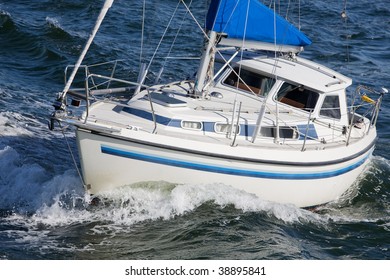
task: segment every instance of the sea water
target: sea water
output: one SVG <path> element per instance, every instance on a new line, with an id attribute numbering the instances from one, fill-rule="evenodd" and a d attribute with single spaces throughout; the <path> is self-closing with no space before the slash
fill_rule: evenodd
<path id="1" fill-rule="evenodd" d="M 227 186 L 213 183 L 202 185 L 176 185 L 168 182 L 142 183 L 135 186 L 126 186 L 103 194 L 97 205 L 84 192 L 72 155 L 78 160 L 73 130 L 49 131 L 47 125 L 56 93 L 62 90 L 64 68 L 69 64 L 74 64 L 86 41 L 102 5 L 102 1 L 4 0 L 0 4 L 0 259 L 34 260 L 41 259 L 236 259 L 389 259 L 390 212 L 390 134 L 388 129 L 390 106 L 389 97 L 385 96 L 381 113 L 378 120 L 378 142 L 369 166 L 350 191 L 337 201 L 310 210 L 269 202 Z M 313 45 L 306 48 L 302 56 L 319 62 L 353 78 L 355 83 L 362 83 L 377 88 L 390 85 L 390 8 L 386 0 L 371 2 L 360 0 L 348 2 L 347 9 L 348 21 L 340 17 L 345 5 L 342 1 L 301 1 L 300 19 L 296 16 L 298 8 L 292 8 L 289 19 L 301 28 L 313 41 Z M 86 63 L 91 64 L 119 58 L 123 60 L 123 77 L 136 80 L 140 63 L 149 61 L 178 2 L 171 0 L 147 0 L 143 51 L 140 57 L 142 18 L 142 1 L 116 0 L 86 58 Z M 160 67 L 165 64 L 162 80 L 168 82 L 192 76 L 197 68 L 197 60 L 173 61 L 164 59 L 168 54 L 172 56 L 200 57 L 202 47 L 202 34 L 194 24 L 182 23 L 180 16 L 174 26 L 182 30 L 170 54 L 170 44 L 161 46 L 163 55 L 156 56 L 157 64 L 150 74 L 156 76 Z M 193 1 L 192 8 L 195 16 L 202 24 L 206 7 L 205 1 Z M 168 30 L 171 39 L 175 38 L 176 29 Z M 285 16 L 286 12 L 283 6 L 280 13 Z M 188 17 L 182 9 L 182 17 Z"/>

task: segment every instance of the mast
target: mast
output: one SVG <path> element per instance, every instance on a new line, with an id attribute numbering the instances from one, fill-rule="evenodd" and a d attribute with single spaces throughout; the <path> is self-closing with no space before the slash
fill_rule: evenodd
<path id="1" fill-rule="evenodd" d="M 202 97 L 202 99 L 207 91 L 205 86 L 210 78 L 211 78 L 210 74 L 213 70 L 215 54 L 215 47 L 217 39 L 217 32 L 211 30 L 209 41 L 203 53 L 199 67 L 196 76 L 194 94 L 195 92 L 195 96 Z"/>

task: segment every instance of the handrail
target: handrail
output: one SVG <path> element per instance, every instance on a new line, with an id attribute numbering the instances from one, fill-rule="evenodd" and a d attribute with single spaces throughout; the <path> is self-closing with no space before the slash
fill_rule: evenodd
<path id="1" fill-rule="evenodd" d="M 109 80 L 132 85 L 136 86 L 140 86 L 144 88 L 150 88 L 147 85 L 138 83 L 125 80 L 117 78 L 107 76 L 99 74 L 94 74 L 92 73 L 88 75 L 87 78 L 94 77 L 96 77 Z"/>
<path id="2" fill-rule="evenodd" d="M 86 113 L 84 121 L 84 123 L 85 125 L 89 116 L 89 108 L 90 104 L 89 99 L 89 91 L 88 76 L 89 70 L 88 72 L 88 67 L 87 65 L 85 69 L 86 73 L 85 72 L 86 76 L 84 83 L 85 83 L 85 90 L 86 106 Z"/>
<path id="3" fill-rule="evenodd" d="M 380 109 L 383 96 L 383 94 L 382 93 L 380 97 L 375 104 L 375 107 L 373 109 L 373 113 L 372 118 L 370 122 L 370 125 L 368 129 L 367 134 L 368 134 L 372 126 L 376 126 L 377 118 L 378 118 Z"/>
<path id="4" fill-rule="evenodd" d="M 232 125 L 232 129 L 234 129 L 234 135 L 233 140 L 231 144 L 232 147 L 236 146 L 235 145 L 235 143 L 238 131 L 239 131 L 239 123 L 241 111 L 242 102 L 239 103 L 239 109 L 238 111 L 236 125 L 234 126 L 233 122 Z"/>
<path id="5" fill-rule="evenodd" d="M 313 110 L 310 110 L 309 113 L 308 121 L 307 124 L 305 134 L 304 140 L 301 151 L 304 152 L 305 150 L 306 141 L 308 136 L 309 124 L 310 124 L 311 116 Z"/>
<path id="6" fill-rule="evenodd" d="M 144 88 L 146 89 L 148 94 L 147 94 L 150 105 L 152 116 L 154 124 L 153 134 L 156 133 L 157 128 L 157 124 L 156 117 L 154 109 L 152 99 L 151 101 L 150 87 L 142 83 L 138 83 L 112 77 L 104 76 L 105 75 L 95 74 L 92 73 L 88 75 L 86 79 L 87 80 L 91 77 L 97 77 L 102 79 L 106 79 L 109 81 L 114 81 L 131 85 L 135 86 L 139 88 Z M 87 113 L 88 111 L 88 105 L 87 107 Z M 86 82 L 86 88 L 88 85 L 87 84 Z"/>
<path id="7" fill-rule="evenodd" d="M 149 94 L 149 86 L 145 85 L 145 84 L 133 82 L 117 78 L 114 77 L 115 71 L 117 64 L 117 60 L 108 62 L 102 63 L 90 66 L 86 65 L 81 65 L 78 67 L 84 69 L 85 74 L 84 83 L 84 88 L 86 105 L 86 109 L 84 121 L 84 125 L 86 123 L 89 116 L 90 96 L 92 96 L 94 91 L 98 94 L 104 94 L 113 93 L 130 90 L 132 87 L 125 87 L 113 89 L 109 89 L 110 82 L 118 82 L 120 83 L 147 89 Z M 90 73 L 89 70 L 91 67 L 103 65 L 114 63 L 114 67 L 111 72 L 110 76 L 107 76 L 99 74 Z M 107 88 L 100 90 L 98 89 L 94 90 L 90 88 L 89 83 L 91 79 L 93 82 L 93 88 L 97 88 L 103 84 L 107 83 Z M 64 81 L 66 85 L 68 81 L 67 76 L 69 68 L 76 67 L 73 65 L 69 65 L 65 68 L 64 75 Z M 105 82 L 96 85 L 93 80 L 94 77 L 106 80 Z M 151 105 L 153 117 L 155 124 L 154 132 L 156 129 L 156 120 L 153 108 L 153 106 Z"/>
<path id="8" fill-rule="evenodd" d="M 157 129 L 157 125 L 156 118 L 155 114 L 152 100 L 151 95 L 149 90 L 151 89 L 149 88 L 146 89 L 148 93 L 147 96 L 148 94 L 148 99 L 150 104 L 152 115 L 153 120 L 154 124 L 154 128 L 152 132 L 152 134 L 155 134 Z"/>

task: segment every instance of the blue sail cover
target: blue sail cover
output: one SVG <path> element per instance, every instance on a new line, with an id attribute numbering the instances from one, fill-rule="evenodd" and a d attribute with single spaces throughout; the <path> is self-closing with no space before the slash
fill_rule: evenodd
<path id="1" fill-rule="evenodd" d="M 251 40 L 271 43 L 275 43 L 279 45 L 304 46 L 310 45 L 311 41 L 307 36 L 286 20 L 264 5 L 258 0 L 212 0 L 208 12 L 206 22 L 206 28 L 215 32 L 228 34 L 226 38 Z M 276 18 L 276 42 L 274 28 Z"/>

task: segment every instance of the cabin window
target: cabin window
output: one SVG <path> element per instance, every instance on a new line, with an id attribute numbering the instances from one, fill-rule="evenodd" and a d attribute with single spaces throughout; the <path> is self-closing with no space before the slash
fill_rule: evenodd
<path id="1" fill-rule="evenodd" d="M 270 78 L 260 74 L 252 72 L 248 70 L 242 68 L 236 67 L 223 82 L 226 85 L 241 89 L 248 92 L 252 92 L 258 95 L 266 96 L 271 89 L 275 82 L 274 78 Z M 239 80 L 237 74 L 241 75 Z"/>
<path id="2" fill-rule="evenodd" d="M 214 129 L 216 133 L 226 134 L 229 133 L 232 125 L 227 123 L 215 123 L 215 125 Z M 240 126 L 234 125 L 234 128 L 236 128 L 237 135 L 238 134 L 240 134 Z M 234 131 L 234 129 L 232 130 Z"/>
<path id="3" fill-rule="evenodd" d="M 331 96 L 326 96 L 323 103 L 320 111 L 320 115 L 323 116 L 336 119 L 340 119 L 341 117 L 340 107 L 339 96 L 335 95 Z"/>
<path id="4" fill-rule="evenodd" d="M 319 97 L 319 93 L 310 90 L 303 87 L 304 86 L 290 84 L 285 82 L 281 87 L 277 94 L 277 101 L 303 110 L 310 111 L 314 110 Z"/>
<path id="5" fill-rule="evenodd" d="M 279 136 L 280 138 L 291 139 L 297 139 L 298 137 L 298 131 L 296 127 L 282 126 L 280 126 L 279 129 Z M 259 134 L 263 137 L 270 137 L 275 138 L 276 136 L 277 128 L 273 126 L 271 127 L 263 126 L 265 127 L 261 127 Z"/>
<path id="6" fill-rule="evenodd" d="M 181 123 L 181 127 L 185 129 L 194 130 L 202 130 L 202 122 L 192 121 L 182 121 Z"/>

